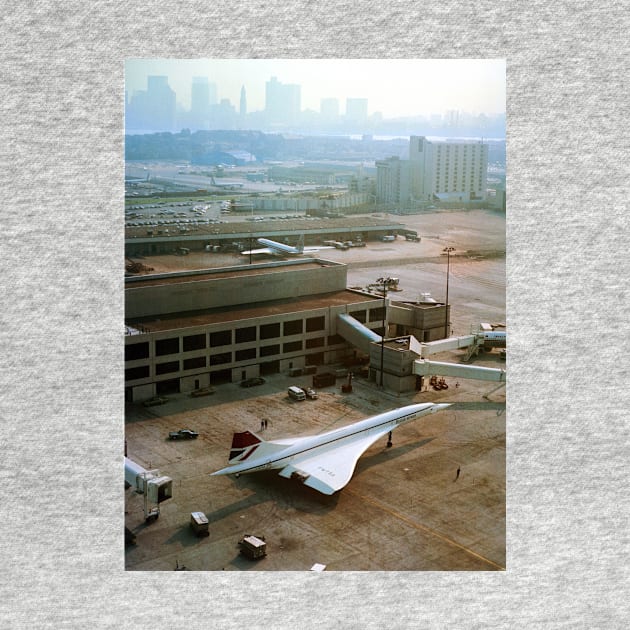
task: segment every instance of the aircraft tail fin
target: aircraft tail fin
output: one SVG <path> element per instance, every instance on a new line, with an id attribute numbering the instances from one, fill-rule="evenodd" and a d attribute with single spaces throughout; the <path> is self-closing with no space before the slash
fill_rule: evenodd
<path id="1" fill-rule="evenodd" d="M 246 461 L 255 452 L 257 457 L 262 456 L 269 455 L 275 452 L 287 448 L 286 444 L 277 444 L 263 440 L 259 435 L 249 431 L 234 433 L 228 463 L 235 464 Z"/>

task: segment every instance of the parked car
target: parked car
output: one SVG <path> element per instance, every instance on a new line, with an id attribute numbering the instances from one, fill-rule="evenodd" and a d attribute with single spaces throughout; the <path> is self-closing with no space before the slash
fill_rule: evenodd
<path id="1" fill-rule="evenodd" d="M 198 437 L 198 433 L 189 429 L 179 429 L 181 430 L 170 432 L 169 437 L 170 440 L 187 439 L 195 439 Z"/>
<path id="2" fill-rule="evenodd" d="M 313 389 L 309 387 L 305 387 L 307 388 L 301 388 L 304 393 L 306 397 L 313 400 L 318 398 L 317 392 Z"/>
<path id="3" fill-rule="evenodd" d="M 264 378 L 260 377 L 253 377 L 248 379 L 241 381 L 240 386 L 242 387 L 246 387 L 246 388 L 255 386 L 263 384 L 266 382 Z"/>
<path id="4" fill-rule="evenodd" d="M 155 397 L 150 399 L 143 402 L 143 406 L 147 407 L 164 404 L 168 402 L 168 398 L 162 397 Z"/>

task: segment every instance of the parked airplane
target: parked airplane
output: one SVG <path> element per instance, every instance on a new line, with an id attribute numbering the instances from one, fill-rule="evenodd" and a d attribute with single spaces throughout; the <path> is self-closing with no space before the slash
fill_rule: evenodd
<path id="1" fill-rule="evenodd" d="M 250 431 L 234 433 L 227 467 L 210 474 L 221 475 L 247 473 L 270 469 L 280 469 L 279 476 L 295 479 L 324 494 L 331 495 L 349 483 L 359 458 L 375 441 L 389 433 L 388 446 L 391 446 L 391 431 L 401 425 L 421 417 L 448 408 L 450 404 L 421 403 L 398 408 L 325 433 L 313 436 L 266 441 Z"/>
<path id="2" fill-rule="evenodd" d="M 243 188 L 245 183 L 231 181 L 229 182 L 223 182 L 219 183 L 215 180 L 214 176 L 211 176 L 211 184 L 215 187 L 222 188 L 230 190 L 234 190 L 238 188 Z"/>
<path id="3" fill-rule="evenodd" d="M 498 348 L 506 348 L 506 331 L 490 331 L 483 333 L 483 347 L 487 349 Z"/>
<path id="4" fill-rule="evenodd" d="M 305 253 L 317 252 L 322 249 L 331 249 L 331 247 L 321 246 L 323 247 L 304 247 L 304 235 L 301 235 L 297 246 L 294 247 L 265 238 L 256 239 L 258 243 L 267 247 L 241 252 L 242 255 L 252 255 L 261 254 L 287 256 L 301 255 Z"/>

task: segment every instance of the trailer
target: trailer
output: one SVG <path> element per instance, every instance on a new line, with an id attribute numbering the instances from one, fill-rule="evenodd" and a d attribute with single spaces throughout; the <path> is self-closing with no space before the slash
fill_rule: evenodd
<path id="1" fill-rule="evenodd" d="M 313 377 L 313 388 L 321 388 L 337 384 L 336 383 L 336 375 L 333 373 L 323 373 L 319 374 L 315 374 Z"/>
<path id="2" fill-rule="evenodd" d="M 263 537 L 259 537 L 251 535 L 246 535 L 239 541 L 240 553 L 243 555 L 251 559 L 258 559 L 266 556 L 266 543 Z"/>
<path id="3" fill-rule="evenodd" d="M 197 537 L 209 536 L 209 524 L 208 520 L 206 516 L 203 512 L 191 512 L 190 526 Z"/>

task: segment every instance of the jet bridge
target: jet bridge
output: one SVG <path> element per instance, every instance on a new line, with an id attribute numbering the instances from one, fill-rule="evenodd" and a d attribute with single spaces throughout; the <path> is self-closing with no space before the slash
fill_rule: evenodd
<path id="1" fill-rule="evenodd" d="M 159 470 L 147 470 L 135 462 L 125 457 L 125 481 L 137 492 L 146 496 L 148 500 L 154 503 L 159 503 L 172 497 L 172 479 L 166 476 L 160 476 Z"/>
<path id="2" fill-rule="evenodd" d="M 477 336 L 473 334 L 447 338 L 425 343 L 417 342 L 417 344 L 413 350 L 423 358 L 425 358 L 433 354 L 448 351 L 450 351 L 475 345 L 477 341 Z"/>
<path id="3" fill-rule="evenodd" d="M 422 376 L 437 375 L 480 380 L 498 382 L 506 382 L 506 370 L 444 362 L 429 361 L 425 359 L 419 359 L 414 361 L 413 370 L 414 374 Z"/>
<path id="4" fill-rule="evenodd" d="M 367 327 L 350 315 L 343 313 L 337 314 L 337 333 L 354 346 L 369 355 L 371 343 L 380 343 L 382 337 Z"/>

